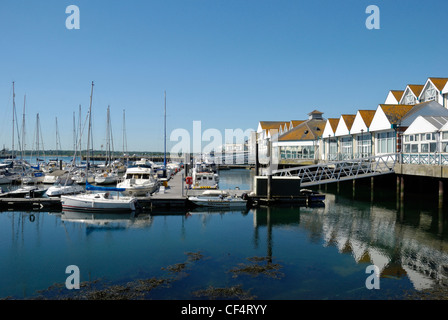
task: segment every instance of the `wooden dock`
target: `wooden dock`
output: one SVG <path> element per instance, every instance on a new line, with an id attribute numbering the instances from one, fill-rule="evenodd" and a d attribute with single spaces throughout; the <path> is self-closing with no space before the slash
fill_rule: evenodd
<path id="1" fill-rule="evenodd" d="M 141 210 L 145 212 L 155 212 L 180 211 L 194 207 L 194 204 L 188 200 L 188 196 L 196 196 L 201 194 L 208 189 L 185 189 L 186 185 L 184 179 L 185 175 L 183 170 L 176 174 L 157 192 L 148 197 L 137 197 L 138 204 Z M 35 211 L 62 211 L 62 206 L 60 198 L 56 197 L 43 197 L 41 198 L 0 198 L 0 211 L 16 210 Z M 272 197 L 272 199 L 267 199 L 266 196 L 256 197 L 249 197 L 251 204 L 265 205 L 290 204 L 297 204 L 302 205 L 307 203 L 307 197 L 302 195 L 291 197 Z M 248 190 L 233 189 L 229 190 L 222 190 L 233 196 L 241 197 L 244 193 L 248 195 L 252 192 Z"/>
<path id="2" fill-rule="evenodd" d="M 16 210 L 37 211 L 43 210 L 52 211 L 60 211 L 62 208 L 61 202 L 59 198 L 0 198 L 0 211 Z"/>

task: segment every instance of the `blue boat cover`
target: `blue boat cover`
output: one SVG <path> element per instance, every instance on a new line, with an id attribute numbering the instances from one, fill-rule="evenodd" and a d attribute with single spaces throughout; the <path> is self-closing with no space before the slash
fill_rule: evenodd
<path id="1" fill-rule="evenodd" d="M 86 182 L 86 190 L 106 191 L 113 191 L 122 192 L 126 190 L 125 188 L 107 187 L 98 186 L 94 186 Z"/>

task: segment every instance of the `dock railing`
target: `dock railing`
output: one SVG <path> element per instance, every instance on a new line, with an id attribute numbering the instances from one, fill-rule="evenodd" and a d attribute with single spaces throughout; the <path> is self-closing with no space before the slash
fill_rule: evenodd
<path id="1" fill-rule="evenodd" d="M 301 179 L 301 186 L 305 187 L 310 186 L 340 181 L 357 179 L 393 173 L 395 166 L 400 160 L 400 154 L 396 153 L 388 154 L 341 161 L 335 161 L 306 166 L 299 166 L 285 169 L 273 170 L 271 174 L 278 176 L 299 176 Z"/>
<path id="2" fill-rule="evenodd" d="M 448 154 L 444 153 L 440 153 L 434 152 L 432 153 L 405 153 L 401 154 L 401 163 L 404 164 L 415 164 L 436 165 L 448 165 Z"/>

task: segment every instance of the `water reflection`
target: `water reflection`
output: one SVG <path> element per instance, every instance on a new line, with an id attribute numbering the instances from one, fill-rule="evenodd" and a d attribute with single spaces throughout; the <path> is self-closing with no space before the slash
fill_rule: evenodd
<path id="1" fill-rule="evenodd" d="M 86 226 L 87 233 L 97 230 L 125 230 L 131 228 L 146 228 L 152 225 L 152 219 L 151 215 L 147 214 L 126 213 L 122 214 L 114 213 L 81 212 L 67 210 L 64 210 L 61 215 L 61 222 L 73 222 L 82 224 Z"/>
<path id="2" fill-rule="evenodd" d="M 125 260 L 133 262 L 116 266 L 118 275 L 124 268 L 126 275 L 138 266 L 145 270 L 151 267 L 155 270 L 174 261 L 187 250 L 205 250 L 210 257 L 201 267 L 211 277 L 224 278 L 218 272 L 221 265 L 232 267 L 231 263 L 262 252 L 268 258 L 268 262 L 280 258 L 288 271 L 287 280 L 294 279 L 304 287 L 308 282 L 310 287 L 297 289 L 296 283 L 270 283 L 267 292 L 262 280 L 258 289 L 266 294 L 264 298 L 269 299 L 279 292 L 291 299 L 301 299 L 307 291 L 322 298 L 315 285 L 322 282 L 319 278 L 323 273 L 335 277 L 334 267 L 341 265 L 357 272 L 372 264 L 379 268 L 381 277 L 387 283 L 412 285 L 416 290 L 431 288 L 437 284 L 446 285 L 448 276 L 447 209 L 443 210 L 415 200 L 396 206 L 395 197 L 375 191 L 375 202 L 371 201 L 371 189 L 358 188 L 355 195 L 342 189 L 338 193 L 326 192 L 325 207 L 315 207 L 279 206 L 227 211 L 219 208 L 211 209 L 198 208 L 188 211 L 154 211 L 147 214 L 103 214 L 66 211 L 56 214 L 41 212 L 0 212 L 0 253 L 6 257 L 0 265 L 3 270 L 1 287 L 13 291 L 17 285 L 6 278 L 27 265 L 29 258 L 25 253 L 27 244 L 32 250 L 28 250 L 43 260 L 43 266 L 48 258 L 62 270 L 69 263 L 73 263 L 70 255 L 100 276 L 109 271 L 111 277 L 115 276 L 113 269 L 102 261 L 120 261 L 122 255 L 127 255 Z M 343 285 L 350 281 L 349 288 L 360 288 L 359 280 L 366 274 L 362 274 L 356 279 L 341 276 L 336 283 Z M 306 276 L 316 278 L 309 282 L 302 280 L 307 263 L 318 271 Z M 99 231 L 105 231 L 118 236 L 112 241 L 102 241 L 106 234 Z M 201 276 L 196 281 L 220 281 Z M 16 279 L 22 279 L 23 275 L 17 272 Z M 47 274 L 49 280 L 56 281 L 51 274 Z M 219 256 L 223 251 L 229 254 L 223 257 Z M 377 294 L 388 294 L 385 289 Z M 59 255 L 68 255 L 65 260 Z M 353 293 L 349 298 L 358 298 Z M 92 237 L 93 232 L 101 236 Z M 64 243 L 64 237 L 71 239 Z M 203 285 L 195 282 L 195 286 Z M 16 258 L 23 257 L 23 261 Z"/>
<path id="3" fill-rule="evenodd" d="M 357 263 L 375 264 L 380 270 L 381 278 L 402 278 L 406 276 L 410 279 L 415 289 L 419 290 L 432 287 L 436 284 L 445 284 L 448 274 L 448 244 L 443 238 L 435 237 L 431 227 L 434 222 L 434 215 L 427 211 L 423 212 L 414 209 L 411 204 L 399 212 L 370 203 L 355 202 L 332 195 L 327 194 L 326 207 L 317 209 L 301 209 L 300 221 L 302 226 L 315 233 L 318 232 L 324 246 L 336 246 L 341 254 L 351 254 Z M 443 232 L 443 224 L 439 213 L 437 225 L 439 235 Z"/>

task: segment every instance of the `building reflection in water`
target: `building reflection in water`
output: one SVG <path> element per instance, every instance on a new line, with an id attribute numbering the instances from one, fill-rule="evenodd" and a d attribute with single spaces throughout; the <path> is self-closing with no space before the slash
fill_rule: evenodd
<path id="1" fill-rule="evenodd" d="M 443 212 L 434 213 L 413 208 L 401 208 L 397 210 L 382 207 L 373 203 L 354 202 L 345 200 L 339 201 L 336 195 L 327 194 L 325 207 L 311 208 L 306 207 L 294 208 L 254 208 L 254 243 L 259 244 L 259 227 L 267 228 L 267 255 L 272 258 L 273 247 L 272 236 L 272 229 L 281 226 L 297 226 L 308 231 L 309 235 L 309 240 L 315 243 L 323 243 L 324 247 L 335 246 L 341 254 L 350 254 L 357 263 L 374 264 L 380 269 L 380 277 L 387 278 L 399 278 L 408 277 L 416 290 L 431 288 L 435 285 L 448 285 L 448 243 L 443 237 L 444 228 L 443 217 Z"/>

